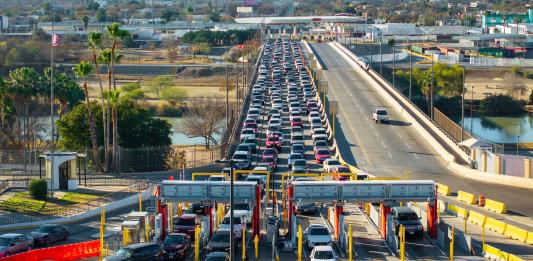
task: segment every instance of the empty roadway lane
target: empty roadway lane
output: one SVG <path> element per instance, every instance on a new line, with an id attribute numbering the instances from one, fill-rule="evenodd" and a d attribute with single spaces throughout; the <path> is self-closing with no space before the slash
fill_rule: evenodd
<path id="1" fill-rule="evenodd" d="M 451 186 L 454 191 L 463 190 L 505 202 L 510 210 L 533 217 L 533 205 L 527 201 L 533 197 L 533 189 L 524 189 L 489 183 L 483 183 L 458 176 L 446 168 L 446 162 L 418 133 L 407 120 L 400 116 L 373 88 L 358 72 L 352 69 L 348 62 L 326 43 L 312 44 L 313 49 L 324 64 L 323 79 L 328 80 L 328 100 L 340 102 L 336 118 L 336 139 L 343 157 L 347 162 L 352 164 L 356 163 L 363 170 L 381 177 L 398 177 L 416 179 L 430 179 Z M 386 107 L 390 114 L 390 122 L 386 124 L 377 124 L 372 121 L 372 112 L 379 107 Z"/>

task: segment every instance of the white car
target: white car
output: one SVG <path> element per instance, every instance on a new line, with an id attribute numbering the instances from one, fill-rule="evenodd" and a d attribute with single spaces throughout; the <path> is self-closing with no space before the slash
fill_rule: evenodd
<path id="1" fill-rule="evenodd" d="M 235 238 L 242 238 L 242 233 L 243 229 L 246 230 L 246 218 L 243 213 L 239 213 L 238 211 L 234 211 L 234 228 Z M 217 229 L 226 230 L 230 230 L 230 213 L 228 213 L 224 218 L 220 224 L 219 228 Z"/>
<path id="2" fill-rule="evenodd" d="M 241 136 L 240 134 L 241 140 L 248 139 L 256 139 L 256 137 L 255 130 L 250 128 L 246 128 L 241 131 Z"/>
<path id="3" fill-rule="evenodd" d="M 336 159 L 326 159 L 323 163 L 323 168 L 325 173 L 337 172 L 338 168 L 342 166 L 342 164 Z"/>
<path id="4" fill-rule="evenodd" d="M 248 113 L 248 116 L 246 117 L 253 119 L 258 119 L 260 117 L 261 113 L 262 112 L 258 109 L 254 108 L 255 109 L 250 109 Z"/>
<path id="5" fill-rule="evenodd" d="M 334 252 L 332 247 L 330 246 L 316 246 L 312 251 L 310 257 L 311 261 L 333 261 L 337 260 Z"/>
<path id="6" fill-rule="evenodd" d="M 332 242 L 332 238 L 330 232 L 326 226 L 321 224 L 310 224 L 306 230 L 305 232 L 306 236 L 306 245 L 308 248 L 312 248 L 316 246 L 331 246 Z"/>
<path id="7" fill-rule="evenodd" d="M 386 109 L 380 108 L 375 110 L 372 116 L 372 118 L 376 123 L 379 122 L 388 122 L 388 113 Z"/>
<path id="8" fill-rule="evenodd" d="M 244 216 L 247 224 L 251 224 L 252 218 L 252 208 L 249 203 L 235 203 L 234 206 L 234 215 L 237 216 L 237 215 L 242 216 L 240 215 Z M 229 214 L 231 209 L 229 210 L 228 211 Z"/>

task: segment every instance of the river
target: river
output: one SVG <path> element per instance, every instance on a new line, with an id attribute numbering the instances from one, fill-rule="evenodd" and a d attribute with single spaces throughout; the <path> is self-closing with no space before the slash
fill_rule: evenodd
<path id="1" fill-rule="evenodd" d="M 510 116 L 484 116 L 478 115 L 471 118 L 465 116 L 465 129 L 470 132 L 472 125 L 474 135 L 488 141 L 495 143 L 518 143 L 529 143 L 533 142 L 533 114 L 522 114 L 524 115 Z M 456 119 L 456 123 L 460 124 L 460 119 Z"/>

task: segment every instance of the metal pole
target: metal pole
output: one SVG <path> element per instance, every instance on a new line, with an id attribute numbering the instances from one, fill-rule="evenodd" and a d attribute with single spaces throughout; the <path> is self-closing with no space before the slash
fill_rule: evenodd
<path id="1" fill-rule="evenodd" d="M 371 26 L 371 38 L 372 36 L 371 42 L 369 48 L 370 46 L 369 50 L 370 48 L 370 68 L 372 68 L 373 59 L 372 55 L 373 39 L 373 29 Z"/>
<path id="2" fill-rule="evenodd" d="M 380 36 L 380 75 L 383 76 L 382 65 L 383 62 L 382 57 L 382 39 Z"/>
<path id="3" fill-rule="evenodd" d="M 51 42 L 51 67 L 50 88 L 51 86 L 50 93 L 50 114 L 51 128 L 50 139 L 51 137 L 50 150 L 51 174 L 50 178 L 51 180 L 50 189 L 51 197 L 53 197 L 54 193 L 54 138 L 54 88 L 53 83 L 54 83 L 53 79 L 54 59 L 54 49 L 52 41 Z M 53 31 L 54 25 L 52 22 L 52 33 Z M 53 33 L 52 36 L 53 38 Z"/>
<path id="4" fill-rule="evenodd" d="M 230 260 L 234 260 L 235 239 L 234 230 L 234 178 L 234 171 L 232 162 L 230 162 L 230 214 Z"/>
<path id="5" fill-rule="evenodd" d="M 237 72 L 236 83 L 236 107 L 237 105 L 236 111 L 238 115 L 240 111 L 239 102 L 239 76 Z M 238 68 L 238 65 L 237 66 Z"/>
<path id="6" fill-rule="evenodd" d="M 462 87 L 461 106 L 461 141 L 464 141 L 464 103 L 465 85 L 465 73 L 466 67 L 463 66 L 463 72 Z"/>
<path id="7" fill-rule="evenodd" d="M 229 90 L 228 73 L 228 66 L 227 64 L 225 69 L 226 83 L 226 129 L 228 128 L 229 124 Z"/>
<path id="8" fill-rule="evenodd" d="M 471 126 L 470 131 L 471 135 L 474 135 L 473 130 L 473 109 L 474 93 L 474 85 L 472 85 L 471 103 L 470 110 Z"/>
<path id="9" fill-rule="evenodd" d="M 412 45 L 409 46 L 410 50 L 408 52 L 409 56 L 410 70 L 409 88 L 409 101 L 411 101 L 412 97 L 412 55 L 411 51 L 412 49 Z"/>
<path id="10" fill-rule="evenodd" d="M 395 56 L 395 36 L 393 36 L 393 43 L 392 47 L 393 51 L 393 63 L 392 80 L 392 84 L 395 89 L 395 59 L 396 61 Z"/>
<path id="11" fill-rule="evenodd" d="M 432 72 L 431 77 L 430 96 L 430 118 L 433 119 L 433 105 L 434 93 L 433 95 L 434 89 L 434 57 L 432 53 L 432 60 L 431 58 L 432 64 L 431 68 Z"/>

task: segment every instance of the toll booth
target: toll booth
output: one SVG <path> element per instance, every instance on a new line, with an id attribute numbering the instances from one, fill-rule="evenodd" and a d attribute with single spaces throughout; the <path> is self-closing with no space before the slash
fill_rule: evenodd
<path id="1" fill-rule="evenodd" d="M 148 242 L 149 240 L 150 231 L 151 231 L 149 214 L 150 213 L 146 212 L 132 211 L 134 212 L 131 212 L 126 216 L 125 221 L 138 221 L 139 223 L 139 242 Z"/>
<path id="2" fill-rule="evenodd" d="M 141 228 L 140 221 L 138 220 L 126 220 L 121 223 L 121 230 L 124 235 L 128 235 L 129 236 L 124 236 L 125 240 L 124 241 L 125 244 L 131 244 L 140 243 L 141 235 Z"/>

